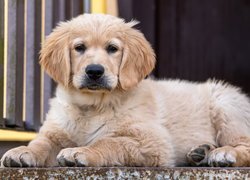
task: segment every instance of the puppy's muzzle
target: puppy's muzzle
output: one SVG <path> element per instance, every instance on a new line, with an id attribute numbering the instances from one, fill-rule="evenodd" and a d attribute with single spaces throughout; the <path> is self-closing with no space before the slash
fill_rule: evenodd
<path id="1" fill-rule="evenodd" d="M 98 64 L 90 64 L 92 65 L 88 65 L 85 70 L 86 75 L 87 75 L 90 80 L 95 80 L 95 81 L 99 79 L 103 76 L 104 72 L 104 67 L 102 65 Z"/>
<path id="2" fill-rule="evenodd" d="M 103 66 L 99 64 L 89 64 L 85 69 L 85 77 L 83 81 L 82 82 L 80 89 L 82 89 L 86 88 L 90 90 L 110 90 L 110 86 L 109 86 L 107 78 L 105 75 L 105 70 Z"/>

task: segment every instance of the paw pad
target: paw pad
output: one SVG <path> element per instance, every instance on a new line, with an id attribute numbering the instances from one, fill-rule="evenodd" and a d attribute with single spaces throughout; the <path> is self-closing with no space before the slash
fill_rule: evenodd
<path id="1" fill-rule="evenodd" d="M 203 144 L 191 149 L 191 150 L 187 155 L 187 159 L 190 164 L 194 166 L 208 166 L 208 154 L 217 147 L 213 146 L 215 145 L 209 144 Z"/>

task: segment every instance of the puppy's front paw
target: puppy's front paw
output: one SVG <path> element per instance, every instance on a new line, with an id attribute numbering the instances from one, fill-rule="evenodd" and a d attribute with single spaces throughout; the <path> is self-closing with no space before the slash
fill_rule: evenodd
<path id="1" fill-rule="evenodd" d="M 68 166 L 72 167 L 74 166 L 81 167 L 88 166 L 89 164 L 87 158 L 87 156 L 84 150 L 84 148 L 67 148 L 62 150 L 61 150 L 57 157 L 57 160 L 60 166 Z"/>
<path id="2" fill-rule="evenodd" d="M 6 152 L 3 156 L 1 160 L 1 167 L 31 167 L 38 166 L 38 164 L 39 164 L 35 154 L 33 153 L 31 149 L 26 146 L 22 146 L 10 150 Z"/>
<path id="3" fill-rule="evenodd" d="M 215 145 L 211 144 L 203 144 L 198 146 L 197 146 L 191 149 L 191 150 L 187 155 L 187 159 L 190 164 L 194 166 L 208 166 L 208 157 L 209 153 L 215 149 L 216 147 Z"/>
<path id="4" fill-rule="evenodd" d="M 233 147 L 226 146 L 224 147 L 218 148 L 211 152 L 208 158 L 208 162 L 209 166 L 216 167 L 229 167 L 233 166 L 236 162 L 236 160 L 237 154 Z"/>

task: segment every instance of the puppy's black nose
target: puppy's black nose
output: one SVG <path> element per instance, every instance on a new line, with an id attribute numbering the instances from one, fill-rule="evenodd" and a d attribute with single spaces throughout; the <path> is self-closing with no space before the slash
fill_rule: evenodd
<path id="1" fill-rule="evenodd" d="M 88 65 L 85 70 L 86 73 L 90 79 L 95 80 L 99 79 L 104 73 L 104 67 L 102 65 L 96 64 L 90 64 L 92 65 Z"/>

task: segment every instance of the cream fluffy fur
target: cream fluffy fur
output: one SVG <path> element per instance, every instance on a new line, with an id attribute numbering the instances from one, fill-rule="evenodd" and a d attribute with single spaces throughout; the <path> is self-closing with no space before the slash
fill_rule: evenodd
<path id="1" fill-rule="evenodd" d="M 212 144 L 219 147 L 209 152 L 206 163 L 211 166 L 219 166 L 225 164 L 232 166 L 250 166 L 250 106 L 249 99 L 241 93 L 239 89 L 221 82 L 209 81 L 205 83 L 193 83 L 175 80 L 171 81 L 161 80 L 143 79 L 152 71 L 155 61 L 153 50 L 140 32 L 132 28 L 135 22 L 125 23 L 121 19 L 106 15 L 92 15 L 84 14 L 68 22 L 62 23 L 49 35 L 41 50 L 41 65 L 54 80 L 59 84 L 55 96 L 50 102 L 51 107 L 36 139 L 30 142 L 29 146 L 24 146 L 9 150 L 2 158 L 2 166 L 59 166 L 90 166 L 179 166 L 188 164 L 186 156 L 192 148 L 204 144 Z M 85 81 L 85 68 L 90 64 L 100 64 L 104 66 L 107 88 L 95 89 L 89 89 Z M 111 43 L 117 48 L 117 52 L 108 52 L 106 47 Z M 75 47 L 81 44 L 87 47 L 78 53 Z"/>

